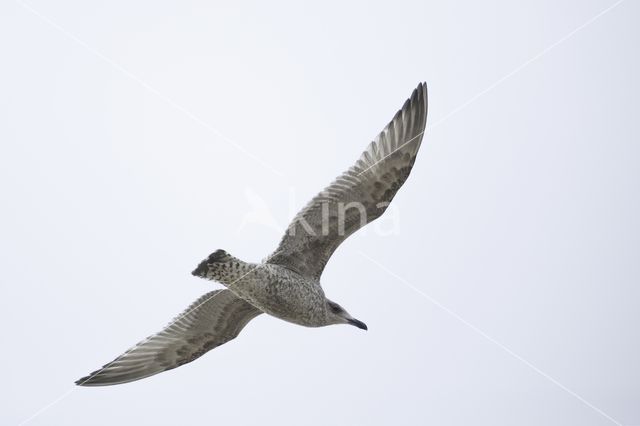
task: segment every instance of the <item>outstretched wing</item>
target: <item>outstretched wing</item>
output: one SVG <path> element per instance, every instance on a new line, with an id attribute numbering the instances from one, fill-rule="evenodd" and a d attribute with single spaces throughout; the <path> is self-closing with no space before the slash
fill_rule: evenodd
<path id="1" fill-rule="evenodd" d="M 289 226 L 277 249 L 265 262 L 279 264 L 306 276 L 319 279 L 326 264 L 337 247 L 350 235 L 365 225 L 381 216 L 399 189 L 408 177 L 420 146 L 426 123 L 427 111 L 427 84 L 421 83 L 390 122 L 368 147 L 354 165 L 314 198 L 297 215 Z"/>
<path id="2" fill-rule="evenodd" d="M 79 386 L 99 386 L 119 384 L 137 380 L 189 363 L 210 350 L 235 338 L 248 322 L 262 312 L 247 302 L 235 296 L 231 291 L 225 289 L 210 292 L 199 298 L 162 331 L 147 338 L 102 368 L 75 382 Z"/>

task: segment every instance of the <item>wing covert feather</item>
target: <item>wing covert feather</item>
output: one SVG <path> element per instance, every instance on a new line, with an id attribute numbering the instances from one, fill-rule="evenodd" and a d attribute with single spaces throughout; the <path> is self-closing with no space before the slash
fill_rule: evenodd
<path id="1" fill-rule="evenodd" d="M 101 386 L 119 384 L 141 379 L 191 362 L 210 350 L 236 337 L 248 322 L 263 312 L 234 295 L 229 289 L 211 291 L 199 298 L 160 332 L 145 339 L 102 368 L 75 382 L 82 386 Z"/>

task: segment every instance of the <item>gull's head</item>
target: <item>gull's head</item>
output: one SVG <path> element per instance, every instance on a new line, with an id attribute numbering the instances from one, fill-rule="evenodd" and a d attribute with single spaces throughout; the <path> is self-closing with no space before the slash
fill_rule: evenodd
<path id="1" fill-rule="evenodd" d="M 354 318 L 343 308 L 338 304 L 334 302 L 327 299 L 326 301 L 327 315 L 330 324 L 349 324 L 364 330 L 368 330 L 366 324 Z"/>

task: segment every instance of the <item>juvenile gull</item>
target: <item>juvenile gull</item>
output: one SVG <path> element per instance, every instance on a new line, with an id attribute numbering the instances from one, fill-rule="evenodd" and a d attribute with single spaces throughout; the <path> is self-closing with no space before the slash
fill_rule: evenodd
<path id="1" fill-rule="evenodd" d="M 144 340 L 102 368 L 79 380 L 75 384 L 86 386 L 100 386 L 124 383 L 144 378 L 189 363 L 210 350 L 235 338 L 249 321 L 263 313 L 303 326 L 318 327 L 336 324 L 350 324 L 365 330 L 368 326 L 353 317 L 341 306 L 326 298 L 320 283 L 322 271 L 336 248 L 350 235 L 363 226 L 381 216 L 409 175 L 416 158 L 425 128 L 427 113 L 427 86 L 421 82 L 391 121 L 366 149 L 355 164 L 309 202 L 296 216 L 288 228 L 277 249 L 261 263 L 247 263 L 221 250 L 217 250 L 200 263 L 191 274 L 224 284 L 226 289 L 211 291 L 196 301 L 162 331 Z"/>

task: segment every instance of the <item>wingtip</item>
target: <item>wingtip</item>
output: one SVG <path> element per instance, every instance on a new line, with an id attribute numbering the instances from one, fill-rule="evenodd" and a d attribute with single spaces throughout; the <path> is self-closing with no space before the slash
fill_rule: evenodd
<path id="1" fill-rule="evenodd" d="M 101 371 L 101 369 L 95 371 L 91 373 L 86 376 L 82 377 L 74 382 L 77 386 L 92 386 L 95 381 L 96 376 L 98 376 Z"/>
<path id="2" fill-rule="evenodd" d="M 102 387 L 122 384 L 142 379 L 147 377 L 153 374 L 133 375 L 119 375 L 101 374 L 101 370 L 96 372 L 75 381 L 75 385 L 85 387 Z"/>
<path id="3" fill-rule="evenodd" d="M 427 85 L 427 81 L 423 81 L 419 83 L 416 89 L 416 93 L 418 93 L 422 94 L 425 99 L 426 99 L 428 91 Z"/>
<path id="4" fill-rule="evenodd" d="M 76 386 L 87 386 L 91 385 L 89 383 L 92 377 L 91 375 L 87 376 L 86 376 L 79 379 L 74 382 Z"/>
<path id="5" fill-rule="evenodd" d="M 406 109 L 413 105 L 420 103 L 426 105 L 428 101 L 428 96 L 427 83 L 422 80 L 413 91 L 409 99 L 407 99 L 405 103 L 401 109 L 402 110 Z"/>

